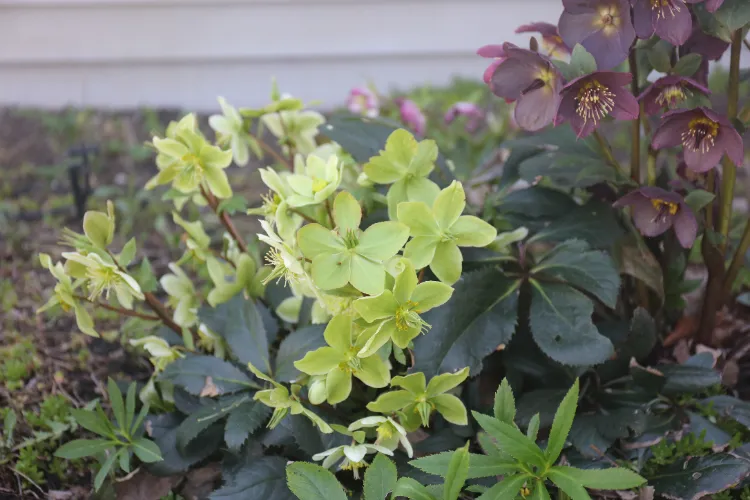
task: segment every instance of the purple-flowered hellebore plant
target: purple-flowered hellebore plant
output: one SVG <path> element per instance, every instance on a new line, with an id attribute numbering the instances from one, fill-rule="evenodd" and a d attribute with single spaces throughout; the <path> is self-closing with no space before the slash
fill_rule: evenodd
<path id="1" fill-rule="evenodd" d="M 639 116 L 639 104 L 635 97 L 623 88 L 631 82 L 633 76 L 629 73 L 605 72 L 596 72 L 576 79 L 567 84 L 562 91 L 562 97 L 554 122 L 555 126 L 566 121 L 570 123 L 579 138 L 586 137 L 595 131 L 601 120 L 610 115 L 619 120 L 633 120 Z"/>
<path id="2" fill-rule="evenodd" d="M 350 112 L 373 118 L 378 116 L 379 112 L 379 101 L 377 95 L 372 91 L 365 87 L 356 87 L 351 90 L 347 102 L 347 106 Z"/>
<path id="3" fill-rule="evenodd" d="M 563 79 L 559 72 L 549 59 L 535 52 L 523 49 L 506 42 L 503 47 L 507 58 L 499 64 L 491 78 L 490 87 L 494 94 L 509 101 L 517 101 L 514 116 L 516 121 L 521 128 L 530 131 L 537 131 L 552 123 L 560 100 L 560 92 L 563 87 Z"/>
<path id="4" fill-rule="evenodd" d="M 676 46 L 682 45 L 690 36 L 692 32 L 692 17 L 686 3 L 696 3 L 703 0 L 631 0 L 635 30 L 638 37 L 644 39 L 650 38 L 655 33 L 661 38 Z"/>
<path id="5" fill-rule="evenodd" d="M 705 172 L 717 166 L 725 152 L 735 165 L 741 166 L 744 160 L 744 145 L 741 137 L 729 121 L 724 117 L 707 108 L 700 107 L 692 110 L 676 110 L 665 114 L 661 123 L 652 140 L 652 148 L 659 149 L 683 145 L 684 159 L 687 167 L 696 172 Z"/>
<path id="6" fill-rule="evenodd" d="M 638 99 L 644 106 L 644 110 L 646 114 L 651 115 L 661 114 L 665 109 L 674 109 L 684 102 L 694 92 L 699 92 L 709 96 L 710 90 L 696 81 L 689 78 L 676 75 L 668 75 L 657 80 L 647 88 Z"/>
<path id="7" fill-rule="evenodd" d="M 457 102 L 447 111 L 444 117 L 444 121 L 447 125 L 451 123 L 460 116 L 466 117 L 466 123 L 465 130 L 470 133 L 476 130 L 479 126 L 484 115 L 483 110 L 475 104 L 470 102 Z"/>
<path id="8" fill-rule="evenodd" d="M 546 22 L 538 22 L 519 26 L 514 32 L 518 34 L 525 33 L 540 33 L 545 47 L 549 56 L 553 57 L 557 55 L 570 55 L 571 51 L 569 47 L 564 43 L 561 37 L 557 26 Z"/>
<path id="9" fill-rule="evenodd" d="M 488 66 L 483 75 L 483 80 L 486 84 L 490 83 L 492 76 L 499 65 L 504 60 L 506 55 L 502 45 L 486 45 L 477 49 L 477 55 L 482 56 L 480 57 L 494 59 L 494 61 Z"/>
<path id="10" fill-rule="evenodd" d="M 698 225 L 694 214 L 681 196 L 676 193 L 659 188 L 646 186 L 636 190 L 624 196 L 614 203 L 615 207 L 631 206 L 633 218 L 635 225 L 642 234 L 649 237 L 657 236 L 667 231 L 670 227 L 674 227 L 675 233 L 681 245 L 685 248 L 691 248 L 697 235 Z"/>
<path id="11" fill-rule="evenodd" d="M 630 10 L 630 4 L 628 0 L 563 0 L 564 10 L 559 22 L 559 33 L 567 47 L 573 47 L 579 43 L 594 56 L 598 69 L 603 70 L 611 69 L 626 60 L 636 35 L 631 19 Z"/>
<path id="12" fill-rule="evenodd" d="M 424 135 L 426 127 L 426 118 L 418 106 L 411 100 L 403 98 L 399 98 L 394 101 L 398 104 L 402 122 L 408 126 L 414 131 L 415 135 L 422 136 Z"/>

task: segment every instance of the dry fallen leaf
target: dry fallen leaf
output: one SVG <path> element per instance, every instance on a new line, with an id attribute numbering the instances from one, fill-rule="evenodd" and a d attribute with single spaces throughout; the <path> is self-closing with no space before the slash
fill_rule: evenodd
<path id="1" fill-rule="evenodd" d="M 212 377 L 208 376 L 206 379 L 205 384 L 203 388 L 200 393 L 200 397 L 211 397 L 219 395 L 219 391 L 217 386 L 213 382 Z"/>

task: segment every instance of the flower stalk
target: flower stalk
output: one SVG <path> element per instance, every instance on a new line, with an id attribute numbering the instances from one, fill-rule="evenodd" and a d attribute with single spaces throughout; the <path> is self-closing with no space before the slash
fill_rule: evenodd
<path id="1" fill-rule="evenodd" d="M 248 248 L 243 238 L 239 234 L 236 228 L 226 212 L 225 211 L 219 212 L 218 207 L 219 203 L 215 196 L 203 186 L 200 187 L 201 193 L 208 203 L 211 208 L 220 220 L 237 244 L 240 249 L 243 253 L 248 253 Z"/>
<path id="2" fill-rule="evenodd" d="M 627 173 L 614 156 L 610 145 L 608 142 L 601 134 L 598 130 L 594 130 L 593 135 L 600 147 L 601 151 L 604 155 L 606 160 L 611 165 L 621 174 L 627 178 Z"/>
<path id="3" fill-rule="evenodd" d="M 632 122 L 631 161 L 631 177 L 636 183 L 641 184 L 641 114 Z M 630 51 L 629 58 L 630 71 L 632 75 L 631 90 L 633 95 L 638 97 L 639 93 L 639 74 L 635 49 Z"/>
<path id="4" fill-rule="evenodd" d="M 134 317 L 151 321 L 161 321 L 160 317 L 156 315 L 151 315 L 110 305 L 100 301 L 92 300 L 87 297 L 80 295 L 72 295 L 75 299 L 87 302 L 104 309 L 115 312 L 123 316 Z"/>

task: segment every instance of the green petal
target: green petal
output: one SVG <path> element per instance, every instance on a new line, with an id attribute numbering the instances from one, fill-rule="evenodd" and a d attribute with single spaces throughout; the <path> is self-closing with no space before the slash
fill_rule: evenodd
<path id="1" fill-rule="evenodd" d="M 430 402 L 435 405 L 435 408 L 447 421 L 456 425 L 468 425 L 467 410 L 459 398 L 450 394 L 442 394 L 429 399 Z"/>
<path id="2" fill-rule="evenodd" d="M 218 147 L 210 145 L 203 145 L 200 150 L 200 158 L 206 170 L 218 169 L 221 170 L 226 168 L 232 163 L 233 154 L 231 150 L 224 151 Z"/>
<path id="3" fill-rule="evenodd" d="M 349 282 L 352 275 L 352 259 L 349 254 L 344 252 L 333 254 L 323 254 L 319 255 L 313 259 L 311 271 L 312 277 L 314 284 L 323 290 L 331 290 L 343 287 Z"/>
<path id="4" fill-rule="evenodd" d="M 409 301 L 418 284 L 418 279 L 412 263 L 407 259 L 402 259 L 405 264 L 404 268 L 395 279 L 395 282 L 393 290 L 393 295 L 399 304 L 404 304 Z"/>
<path id="5" fill-rule="evenodd" d="M 303 299 L 302 297 L 288 297 L 280 303 L 276 309 L 276 314 L 284 321 L 290 323 L 298 323 Z"/>
<path id="6" fill-rule="evenodd" d="M 462 256 L 458 246 L 454 243 L 449 241 L 439 243 L 432 261 L 430 267 L 434 274 L 444 283 L 453 284 L 460 278 L 462 269 Z"/>
<path id="7" fill-rule="evenodd" d="M 397 329 L 393 332 L 392 337 L 394 344 L 398 347 L 402 349 L 407 348 L 410 342 L 419 335 L 420 331 L 420 326 L 415 326 L 413 327 L 409 327 L 405 330 Z"/>
<path id="8" fill-rule="evenodd" d="M 393 184 L 389 189 L 386 196 L 389 220 L 397 220 L 397 209 L 400 204 L 401 203 L 409 201 L 407 192 L 405 179 L 401 179 Z"/>
<path id="9" fill-rule="evenodd" d="M 249 160 L 249 148 L 248 144 L 243 137 L 239 136 L 233 136 L 231 142 L 231 147 L 234 157 L 235 163 L 239 166 L 246 166 Z"/>
<path id="10" fill-rule="evenodd" d="M 374 412 L 383 413 L 391 413 L 401 409 L 414 402 L 415 396 L 410 392 L 403 390 L 397 390 L 382 394 L 374 401 L 367 404 L 367 409 Z"/>
<path id="11" fill-rule="evenodd" d="M 322 347 L 309 352 L 300 360 L 294 362 L 294 366 L 299 370 L 310 375 L 323 375 L 328 373 L 343 361 L 342 354 L 332 347 Z"/>
<path id="12" fill-rule="evenodd" d="M 366 329 L 362 332 L 357 340 L 357 344 L 360 344 L 360 340 L 365 341 L 357 355 L 358 357 L 365 358 L 373 355 L 391 339 L 392 334 L 396 331 L 395 320 L 389 319 Z"/>
<path id="13" fill-rule="evenodd" d="M 313 259 L 321 254 L 328 254 L 340 252 L 345 249 L 344 243 L 335 233 L 318 224 L 314 223 L 302 227 L 297 233 L 297 238 L 298 244 L 304 256 L 309 259 Z"/>
<path id="14" fill-rule="evenodd" d="M 440 235 L 440 228 L 437 223 L 433 214 L 428 205 L 422 202 L 404 202 L 399 204 L 397 211 L 399 223 L 400 222 L 408 226 L 412 237 L 423 236 L 436 236 Z"/>
<path id="15" fill-rule="evenodd" d="M 481 247 L 487 246 L 494 241 L 497 235 L 497 230 L 491 225 L 485 221 L 475 216 L 461 216 L 450 229 L 450 234 L 455 238 L 456 244 L 460 246 Z"/>
<path id="16" fill-rule="evenodd" d="M 352 231 L 358 229 L 361 222 L 362 214 L 361 208 L 354 196 L 347 192 L 342 191 L 335 198 L 333 206 L 333 217 L 340 234 L 344 234 L 348 231 Z"/>
<path id="17" fill-rule="evenodd" d="M 379 355 L 374 355 L 360 360 L 361 368 L 354 372 L 354 375 L 369 387 L 378 388 L 386 387 L 390 381 L 390 373 L 387 364 L 381 359 Z"/>
<path id="18" fill-rule="evenodd" d="M 205 171 L 205 178 L 210 189 L 216 197 L 224 199 L 232 197 L 232 190 L 226 174 L 224 170 L 219 168 L 207 168 Z"/>
<path id="19" fill-rule="evenodd" d="M 432 378 L 428 384 L 426 389 L 428 397 L 432 397 L 446 392 L 456 387 L 465 381 L 469 374 L 469 368 L 465 366 L 465 368 L 455 373 L 443 373 Z"/>
<path id="20" fill-rule="evenodd" d="M 410 260 L 416 269 L 421 269 L 427 266 L 433 261 L 436 250 L 440 241 L 440 237 L 436 236 L 418 236 L 413 238 L 410 242 L 406 244 L 404 251 L 404 256 Z"/>
<path id="21" fill-rule="evenodd" d="M 378 184 L 390 184 L 404 177 L 406 170 L 401 166 L 391 161 L 388 157 L 380 156 L 371 158 L 368 163 L 364 165 L 364 171 L 369 179 Z"/>
<path id="22" fill-rule="evenodd" d="M 400 387 L 415 394 L 420 394 L 424 392 L 426 387 L 425 373 L 419 372 L 404 376 L 397 376 L 392 379 L 391 386 Z"/>
<path id="23" fill-rule="evenodd" d="M 91 336 L 95 337 L 99 337 L 99 334 L 95 331 L 94 327 L 94 323 L 91 317 L 86 309 L 82 306 L 78 305 L 74 309 L 76 321 L 78 328 L 84 333 Z"/>
<path id="24" fill-rule="evenodd" d="M 374 260 L 380 261 L 384 261 L 394 256 L 405 244 L 409 236 L 409 229 L 406 225 L 392 221 L 375 223 L 367 228 L 360 238 L 356 249 L 357 253 Z"/>
<path id="25" fill-rule="evenodd" d="M 349 280 L 354 287 L 365 294 L 372 295 L 379 295 L 384 291 L 385 283 L 385 269 L 383 265 L 372 261 L 359 255 L 354 255 L 351 259 L 351 270 Z"/>
<path id="26" fill-rule="evenodd" d="M 186 173 L 185 170 L 180 170 L 174 178 L 172 186 L 179 191 L 185 194 L 191 194 L 199 188 L 202 179 L 189 173 Z"/>
<path id="27" fill-rule="evenodd" d="M 340 352 L 345 352 L 352 346 L 352 317 L 348 315 L 337 315 L 331 319 L 324 332 L 324 337 L 328 345 Z"/>
<path id="28" fill-rule="evenodd" d="M 394 316 L 399 305 L 396 301 L 392 292 L 388 290 L 384 290 L 380 295 L 361 298 L 353 302 L 353 307 L 367 323 L 371 323 L 378 320 Z"/>
<path id="29" fill-rule="evenodd" d="M 416 176 L 422 177 L 426 177 L 434 170 L 436 161 L 438 156 L 438 147 L 435 141 L 427 139 L 419 142 L 418 146 L 409 166 L 409 171 Z"/>
<path id="30" fill-rule="evenodd" d="M 432 206 L 436 198 L 440 192 L 440 189 L 438 185 L 429 179 L 421 177 L 408 179 L 406 183 L 406 190 L 408 202 L 423 202 L 430 206 Z"/>
<path id="31" fill-rule="evenodd" d="M 465 207 L 465 193 L 461 183 L 457 181 L 453 181 L 450 186 L 441 191 L 435 200 L 433 207 L 433 212 L 438 223 L 442 229 L 449 229 L 459 218 Z"/>
<path id="32" fill-rule="evenodd" d="M 186 146 L 173 139 L 166 138 L 164 139 L 154 137 L 152 142 L 159 153 L 166 155 L 173 158 L 179 159 L 188 154 L 189 152 Z"/>
<path id="33" fill-rule="evenodd" d="M 312 198 L 313 194 L 313 181 L 311 178 L 304 175 L 296 174 L 290 174 L 286 179 L 293 191 L 302 196 L 308 198 Z"/>
<path id="34" fill-rule="evenodd" d="M 453 292 L 453 288 L 443 283 L 434 281 L 419 283 L 411 296 L 411 301 L 417 304 L 415 307 L 417 312 L 420 314 L 445 303 L 449 300 Z"/>
<path id="35" fill-rule="evenodd" d="M 352 384 L 352 374 L 339 368 L 333 368 L 328 374 L 326 380 L 327 401 L 331 404 L 337 404 L 347 399 L 351 392 Z"/>

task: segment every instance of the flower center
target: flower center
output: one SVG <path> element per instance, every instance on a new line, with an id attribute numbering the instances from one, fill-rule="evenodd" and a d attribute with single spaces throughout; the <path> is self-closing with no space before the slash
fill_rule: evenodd
<path id="1" fill-rule="evenodd" d="M 594 25 L 609 34 L 615 33 L 621 23 L 619 10 L 616 4 L 606 5 L 599 8 L 598 17 L 595 18 Z"/>
<path id="2" fill-rule="evenodd" d="M 702 153 L 708 152 L 715 144 L 715 140 L 719 131 L 719 124 L 706 117 L 699 117 L 690 121 L 687 131 L 682 134 L 683 145 L 687 148 L 694 152 L 700 151 Z"/>
<path id="3" fill-rule="evenodd" d="M 420 329 L 420 333 L 429 329 L 431 326 L 424 321 L 414 309 L 419 305 L 417 303 L 409 301 L 405 304 L 400 306 L 396 311 L 395 317 L 396 321 L 396 326 L 398 330 L 403 331 L 417 327 Z"/>
<path id="4" fill-rule="evenodd" d="M 664 88 L 659 94 L 656 99 L 656 101 L 661 107 L 673 108 L 680 103 L 687 99 L 687 95 L 682 85 L 678 84 L 674 85 L 670 85 Z"/>
<path id="5" fill-rule="evenodd" d="M 383 440 L 388 439 L 392 437 L 394 433 L 393 431 L 393 427 L 390 423 L 386 421 L 377 427 L 378 440 Z"/>
<path id="6" fill-rule="evenodd" d="M 285 262 L 281 251 L 275 248 L 271 248 L 265 256 L 265 261 L 273 268 L 271 272 L 262 282 L 265 285 L 274 280 L 278 283 L 283 278 L 285 286 L 290 282 L 297 282 L 295 274 L 288 269 Z"/>
<path id="7" fill-rule="evenodd" d="M 679 4 L 680 0 L 651 0 L 651 9 L 656 12 L 657 19 L 666 19 L 668 13 L 673 18 L 677 13 L 681 11 Z"/>
<path id="8" fill-rule="evenodd" d="M 346 248 L 351 250 L 357 247 L 358 243 L 358 238 L 356 232 L 353 230 L 349 229 L 343 237 L 344 243 Z"/>
<path id="9" fill-rule="evenodd" d="M 109 298 L 109 293 L 110 289 L 118 285 L 121 280 L 115 269 L 107 266 L 93 266 L 87 268 L 87 275 L 90 280 L 90 289 L 89 300 L 94 300 L 106 292 L 106 298 Z"/>
<path id="10" fill-rule="evenodd" d="M 313 193 L 317 193 L 321 191 L 327 187 L 328 183 L 328 182 L 322 179 L 316 178 L 313 180 L 312 189 Z"/>
<path id="11" fill-rule="evenodd" d="M 652 222 L 662 222 L 666 221 L 670 217 L 672 217 L 676 215 L 679 209 L 679 205 L 676 203 L 660 199 L 652 199 L 651 202 L 652 206 L 657 210 L 657 213 L 652 220 Z"/>
<path id="12" fill-rule="evenodd" d="M 584 84 L 580 89 L 575 99 L 577 103 L 576 113 L 583 118 L 584 122 L 592 121 L 596 123 L 600 120 L 605 117 L 614 109 L 615 101 L 614 102 L 615 95 L 605 86 L 595 80 L 591 80 Z"/>

